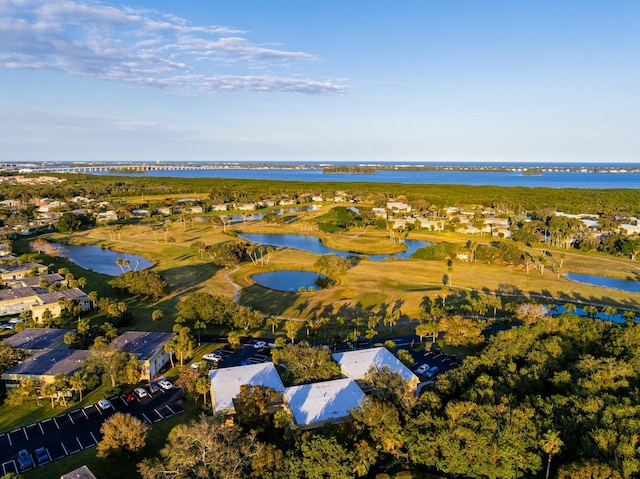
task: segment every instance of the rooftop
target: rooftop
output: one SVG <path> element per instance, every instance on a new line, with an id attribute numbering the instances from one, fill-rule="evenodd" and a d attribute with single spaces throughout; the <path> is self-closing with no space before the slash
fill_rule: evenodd
<path id="1" fill-rule="evenodd" d="M 346 378 L 316 383 L 290 387 L 285 390 L 285 395 L 296 422 L 301 429 L 317 427 L 327 422 L 335 422 L 350 417 L 350 411 L 358 407 L 365 396 L 363 392 L 353 379 Z"/>
<path id="2" fill-rule="evenodd" d="M 38 287 L 41 281 L 44 280 L 49 284 L 57 282 L 64 281 L 64 279 L 61 275 L 57 273 L 49 274 L 39 276 L 24 278 L 20 279 L 20 283 L 21 283 L 26 287 Z"/>
<path id="3" fill-rule="evenodd" d="M 7 289 L 0 290 L 0 301 L 6 301 L 19 299 L 23 299 L 31 297 L 35 298 L 36 294 L 32 288 L 28 287 L 19 287 L 15 288 Z"/>
<path id="4" fill-rule="evenodd" d="M 97 479 L 96 477 L 85 464 L 79 468 L 62 475 L 60 479 Z"/>
<path id="5" fill-rule="evenodd" d="M 333 358 L 340 366 L 344 375 L 354 380 L 359 380 L 364 378 L 366 374 L 371 368 L 380 369 L 386 366 L 392 371 L 397 373 L 404 379 L 409 382 L 419 382 L 417 376 L 390 352 L 385 347 L 380 347 L 332 354 Z"/>
<path id="6" fill-rule="evenodd" d="M 176 333 L 146 332 L 129 331 L 123 333 L 113 341 L 113 344 L 121 348 L 125 351 L 133 354 L 139 360 L 146 360 L 150 359 L 158 352 L 164 350 L 164 344 L 174 337 Z"/>
<path id="7" fill-rule="evenodd" d="M 69 332 L 74 332 L 70 329 L 29 328 L 27 328 L 22 331 L 5 339 L 4 342 L 14 348 L 24 349 L 29 350 L 48 349 L 56 347 L 63 342 L 64 335 Z"/>
<path id="8" fill-rule="evenodd" d="M 54 376 L 58 374 L 70 375 L 81 367 L 83 361 L 88 357 L 89 352 L 85 350 L 54 349 L 52 350 L 44 350 L 26 359 L 17 365 L 5 372 L 4 375 L 17 375 Z"/>
<path id="9" fill-rule="evenodd" d="M 245 385 L 270 387 L 277 391 L 284 392 L 284 387 L 273 363 L 272 362 L 263 363 L 219 369 L 211 371 L 210 375 L 212 396 L 214 403 L 214 410 L 219 411 L 227 411 L 234 408 L 233 399 L 240 394 L 240 386 Z"/>
<path id="10" fill-rule="evenodd" d="M 79 288 L 72 288 L 70 289 L 61 290 L 50 293 L 46 293 L 40 294 L 38 296 L 39 303 L 42 305 L 56 303 L 58 302 L 59 298 L 65 298 L 69 300 L 77 300 L 86 298 L 87 294 Z"/>

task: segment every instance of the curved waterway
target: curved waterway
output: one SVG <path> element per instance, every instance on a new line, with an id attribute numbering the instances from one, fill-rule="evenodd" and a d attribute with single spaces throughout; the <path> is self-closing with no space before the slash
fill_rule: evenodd
<path id="1" fill-rule="evenodd" d="M 111 276 L 117 276 L 121 274 L 125 271 L 134 270 L 139 270 L 151 267 L 153 263 L 141 256 L 119 252 L 107 249 L 103 249 L 95 245 L 79 245 L 55 244 L 61 251 L 60 256 L 68 258 L 71 261 L 84 269 Z M 118 266 L 116 261 L 121 258 L 123 262 L 128 261 L 129 266 Z"/>
<path id="2" fill-rule="evenodd" d="M 392 254 L 380 254 L 368 255 L 342 251 L 325 246 L 318 237 L 295 234 L 274 234 L 252 233 L 240 233 L 238 236 L 249 241 L 256 243 L 270 246 L 291 248 L 322 255 L 329 254 L 336 254 L 342 257 L 357 256 L 379 261 L 391 258 L 398 259 L 407 259 L 418 249 L 434 243 L 421 240 L 405 240 L 404 243 L 407 248 L 405 251 Z"/>

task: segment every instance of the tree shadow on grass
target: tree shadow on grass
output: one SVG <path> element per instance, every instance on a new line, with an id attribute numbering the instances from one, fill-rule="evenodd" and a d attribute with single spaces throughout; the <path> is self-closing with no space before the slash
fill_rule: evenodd
<path id="1" fill-rule="evenodd" d="M 181 295 L 188 291 L 192 291 L 194 287 L 212 278 L 221 269 L 211 263 L 195 264 L 175 267 L 159 272 L 170 285 L 170 291 Z"/>
<path id="2" fill-rule="evenodd" d="M 269 315 L 281 315 L 289 308 L 294 305 L 299 295 L 295 293 L 280 292 L 257 285 L 252 285 L 242 289 L 240 300 L 240 304 L 251 307 Z"/>

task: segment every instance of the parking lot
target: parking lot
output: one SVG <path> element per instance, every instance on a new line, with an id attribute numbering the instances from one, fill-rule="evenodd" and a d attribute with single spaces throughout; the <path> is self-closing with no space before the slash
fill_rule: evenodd
<path id="1" fill-rule="evenodd" d="M 39 466 L 96 446 L 102 437 L 100 430 L 103 421 L 117 411 L 129 413 L 150 425 L 185 411 L 178 403 L 182 393 L 178 387 L 167 391 L 161 390 L 150 396 L 128 402 L 120 395 L 109 399 L 113 407 L 103 410 L 96 404 L 77 409 L 37 423 L 0 434 L 0 475 L 5 475 L 11 472 L 18 474 Z M 20 468 L 17 455 L 20 450 L 26 450 L 31 458 L 31 466 Z M 46 453 L 38 462 L 33 451 L 39 448 L 44 448 Z"/>

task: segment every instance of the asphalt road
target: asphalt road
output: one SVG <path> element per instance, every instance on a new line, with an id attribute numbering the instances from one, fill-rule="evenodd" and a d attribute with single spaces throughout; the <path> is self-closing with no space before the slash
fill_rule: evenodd
<path id="1" fill-rule="evenodd" d="M 5 433 L 0 434 L 0 476 L 11 472 L 18 474 L 47 463 L 95 446 L 102 438 L 100 430 L 103 421 L 118 411 L 129 413 L 149 425 L 185 411 L 177 402 L 183 394 L 179 388 L 174 388 L 168 391 L 158 391 L 153 396 L 128 402 L 120 395 L 109 399 L 113 407 L 103 411 L 97 404 L 80 408 L 64 414 Z M 33 465 L 24 469 L 20 468 L 17 458 L 18 451 L 25 449 L 32 458 Z M 44 446 L 49 459 L 39 464 L 37 463 L 34 451 Z"/>

